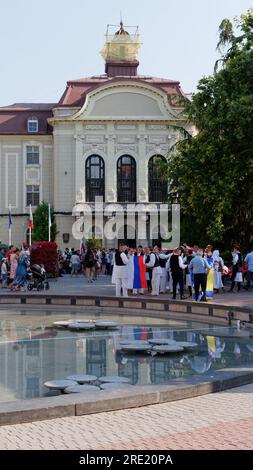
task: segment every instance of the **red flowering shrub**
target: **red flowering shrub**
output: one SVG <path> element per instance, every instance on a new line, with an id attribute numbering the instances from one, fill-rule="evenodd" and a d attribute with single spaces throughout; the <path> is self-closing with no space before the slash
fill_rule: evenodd
<path id="1" fill-rule="evenodd" d="M 54 242 L 50 242 L 41 241 L 37 242 L 33 242 L 30 248 L 31 261 L 31 265 L 36 264 L 43 264 L 45 268 L 48 275 L 54 277 L 58 276 L 58 272 L 57 249 L 57 244 Z"/>

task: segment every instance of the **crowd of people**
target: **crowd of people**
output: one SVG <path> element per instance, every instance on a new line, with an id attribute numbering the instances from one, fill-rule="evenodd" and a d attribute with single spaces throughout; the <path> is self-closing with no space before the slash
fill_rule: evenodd
<path id="1" fill-rule="evenodd" d="M 17 290 L 25 290 L 26 283 L 27 279 L 27 275 L 30 268 L 30 254 L 29 249 L 27 245 L 23 244 L 22 248 L 18 248 L 11 244 L 8 249 L 4 248 L 0 248 L 0 268 L 2 287 L 4 289 L 9 288 L 14 291 Z"/>
<path id="2" fill-rule="evenodd" d="M 152 248 L 139 246 L 135 249 L 126 250 L 125 246 L 121 245 L 114 255 L 113 279 L 116 284 L 116 296 L 128 296 L 130 290 L 133 294 L 144 294 L 145 290 L 150 291 L 152 296 L 157 296 L 168 291 L 172 291 L 175 300 L 179 291 L 179 298 L 183 300 L 187 291 L 189 297 L 193 297 L 197 301 L 207 301 L 207 297 L 212 297 L 214 293 L 224 289 L 224 284 L 231 275 L 230 292 L 233 292 L 236 284 L 239 292 L 242 286 L 248 291 L 253 275 L 253 247 L 243 261 L 239 245 L 233 247 L 231 255 L 231 268 L 225 266 L 224 261 L 220 255 L 219 250 L 213 250 L 210 244 L 204 250 L 197 246 L 190 247 L 184 244 L 173 250 L 163 250 L 156 246 Z"/>
<path id="3" fill-rule="evenodd" d="M 141 295 L 148 293 L 154 297 L 171 291 L 173 299 L 192 297 L 197 301 L 206 301 L 208 297 L 212 297 L 214 293 L 223 290 L 227 280 L 231 280 L 229 288 L 230 292 L 234 292 L 235 286 L 239 292 L 242 287 L 247 290 L 253 281 L 253 249 L 243 258 L 239 245 L 234 245 L 231 254 L 231 261 L 226 260 L 227 267 L 218 250 L 214 250 L 210 244 L 204 250 L 196 245 L 190 247 L 185 243 L 173 250 L 162 249 L 157 246 L 152 247 L 144 247 L 140 245 L 136 248 L 128 248 L 122 243 L 118 249 L 94 249 L 82 247 L 81 251 L 67 248 L 63 251 L 58 250 L 58 267 L 59 277 L 68 274 L 72 276 L 83 275 L 89 284 L 95 282 L 99 276 L 105 275 L 112 276 L 112 281 L 116 286 L 116 296 Z M 8 249 L 4 248 L 0 249 L 0 268 L 2 288 L 4 289 L 8 287 L 12 290 L 25 290 L 27 275 L 30 269 L 30 256 L 29 249 L 24 243 L 21 249 L 11 245 Z"/>
<path id="4" fill-rule="evenodd" d="M 81 253 L 73 249 L 66 248 L 64 252 L 58 251 L 59 269 L 60 275 L 69 274 L 76 276 L 81 273 L 86 277 L 89 283 L 95 282 L 99 275 L 112 275 L 112 281 L 116 286 L 116 296 L 124 296 L 150 293 L 156 296 L 171 291 L 175 300 L 179 292 L 180 299 L 193 296 L 206 302 L 207 282 L 209 278 L 209 272 L 213 274 L 209 289 L 214 293 L 224 289 L 224 283 L 231 278 L 230 292 L 234 290 L 236 284 L 238 292 L 243 287 L 247 290 L 253 277 L 253 250 L 248 254 L 244 261 L 238 245 L 234 246 L 231 255 L 231 261 L 227 267 L 218 250 L 213 250 L 210 244 L 204 250 L 195 245 L 191 248 L 185 244 L 173 250 L 161 249 L 157 246 L 152 247 L 144 247 L 140 245 L 136 248 L 127 248 L 124 244 L 119 246 L 119 250 L 111 249 L 82 249 Z M 209 296 L 212 294 L 208 291 Z"/>
<path id="5" fill-rule="evenodd" d="M 89 283 L 93 282 L 97 279 L 100 274 L 104 274 L 111 275 L 113 268 L 113 262 L 114 250 L 112 249 L 107 250 L 103 249 L 102 250 L 89 248 L 85 249 L 83 245 L 81 250 L 76 250 L 72 247 L 71 249 L 67 248 L 63 251 L 59 250 L 58 253 L 58 257 L 59 275 L 62 276 L 65 274 L 70 274 L 72 278 L 72 276 L 76 276 L 79 274 L 83 274 L 87 279 Z"/>

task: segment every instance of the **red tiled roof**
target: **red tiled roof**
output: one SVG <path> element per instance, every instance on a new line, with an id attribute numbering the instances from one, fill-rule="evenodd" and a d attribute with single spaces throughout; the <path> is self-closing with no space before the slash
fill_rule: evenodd
<path id="1" fill-rule="evenodd" d="M 168 94 L 174 94 L 181 96 L 185 96 L 180 87 L 180 82 L 178 81 L 147 76 L 135 76 L 131 77 L 127 76 L 107 77 L 107 75 L 103 75 L 99 76 L 89 77 L 75 80 L 71 80 L 67 82 L 67 86 L 59 102 L 59 106 L 67 106 L 80 107 L 84 104 L 87 93 L 98 87 L 103 85 L 106 83 L 110 84 L 111 83 L 123 81 L 137 81 L 149 84 L 164 91 Z"/>
<path id="2" fill-rule="evenodd" d="M 24 134 L 31 135 L 39 135 L 52 134 L 52 129 L 46 120 L 52 116 L 52 110 L 56 107 L 80 107 L 84 104 L 87 93 L 107 83 L 109 84 L 124 81 L 130 82 L 137 81 L 151 85 L 165 92 L 168 96 L 173 95 L 177 95 L 180 97 L 186 97 L 180 87 L 180 82 L 178 81 L 148 76 L 142 76 L 138 75 L 133 77 L 127 76 L 108 77 L 107 75 L 102 75 L 72 80 L 68 81 L 66 88 L 59 102 L 57 103 L 15 103 L 11 105 L 0 108 L 0 135 L 20 135 Z M 37 117 L 39 122 L 39 129 L 38 133 L 27 133 L 27 122 L 29 117 Z"/>
<path id="3" fill-rule="evenodd" d="M 55 107 L 55 103 L 15 103 L 7 106 L 1 107 L 0 108 L 2 110 L 9 109 L 21 111 L 26 110 L 36 110 L 40 111 L 49 110 L 53 109 Z"/>
<path id="4" fill-rule="evenodd" d="M 32 103 L 34 104 L 26 103 L 16 103 L 11 105 L 0 108 L 0 135 L 25 135 L 23 134 L 32 135 L 44 135 L 52 133 L 52 128 L 48 124 L 47 119 L 52 116 L 52 110 L 56 105 L 52 103 Z M 27 133 L 27 120 L 32 117 L 36 117 L 38 120 L 38 133 Z"/>

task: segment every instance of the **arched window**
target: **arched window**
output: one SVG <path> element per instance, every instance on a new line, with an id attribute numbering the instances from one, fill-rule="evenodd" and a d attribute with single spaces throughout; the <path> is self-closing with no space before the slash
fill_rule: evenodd
<path id="1" fill-rule="evenodd" d="M 167 181 L 162 179 L 161 172 L 161 163 L 167 162 L 163 156 L 159 155 L 155 155 L 150 158 L 148 165 L 148 176 L 149 198 L 149 202 L 165 202 L 167 199 L 168 185 Z"/>
<path id="2" fill-rule="evenodd" d="M 27 123 L 27 131 L 30 133 L 37 133 L 38 131 L 38 118 L 36 117 L 29 117 Z"/>
<path id="3" fill-rule="evenodd" d="M 127 155 L 123 155 L 118 159 L 117 166 L 117 198 L 118 202 L 136 202 L 136 163 L 133 157 Z"/>
<path id="4" fill-rule="evenodd" d="M 86 202 L 95 202 L 95 196 L 102 196 L 104 200 L 105 192 L 105 167 L 103 158 L 98 155 L 92 155 L 87 158 L 85 168 Z"/>

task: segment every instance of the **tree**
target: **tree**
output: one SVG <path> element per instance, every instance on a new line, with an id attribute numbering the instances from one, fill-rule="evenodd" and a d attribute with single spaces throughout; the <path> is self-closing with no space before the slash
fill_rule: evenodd
<path id="1" fill-rule="evenodd" d="M 34 228 L 32 236 L 32 241 L 48 241 L 49 233 L 49 205 L 45 202 L 41 202 L 37 207 L 33 215 L 33 220 Z M 55 241 L 57 233 L 57 228 L 54 215 L 51 209 L 51 241 Z"/>
<path id="2" fill-rule="evenodd" d="M 91 238 L 86 240 L 85 241 L 85 245 L 88 250 L 88 248 L 93 249 L 97 249 L 97 250 L 102 248 L 102 240 L 98 239 L 97 239 L 94 237 Z"/>
<path id="3" fill-rule="evenodd" d="M 253 203 L 253 9 L 235 20 L 233 25 L 228 19 L 223 20 L 220 26 L 220 37 L 218 45 L 218 49 L 223 52 L 212 76 L 202 78 L 198 85 L 198 91 L 193 97 L 192 101 L 185 104 L 185 110 L 190 122 L 194 122 L 199 131 L 196 137 L 185 139 L 178 144 L 175 151 L 168 156 L 168 176 L 170 183 L 170 198 L 174 199 L 178 195 L 183 219 L 190 217 L 199 229 L 198 238 L 203 243 L 214 242 L 223 246 L 236 242 L 247 248 L 250 243 L 253 231 L 253 215 L 252 211 Z M 238 32 L 235 34 L 235 25 Z"/>

